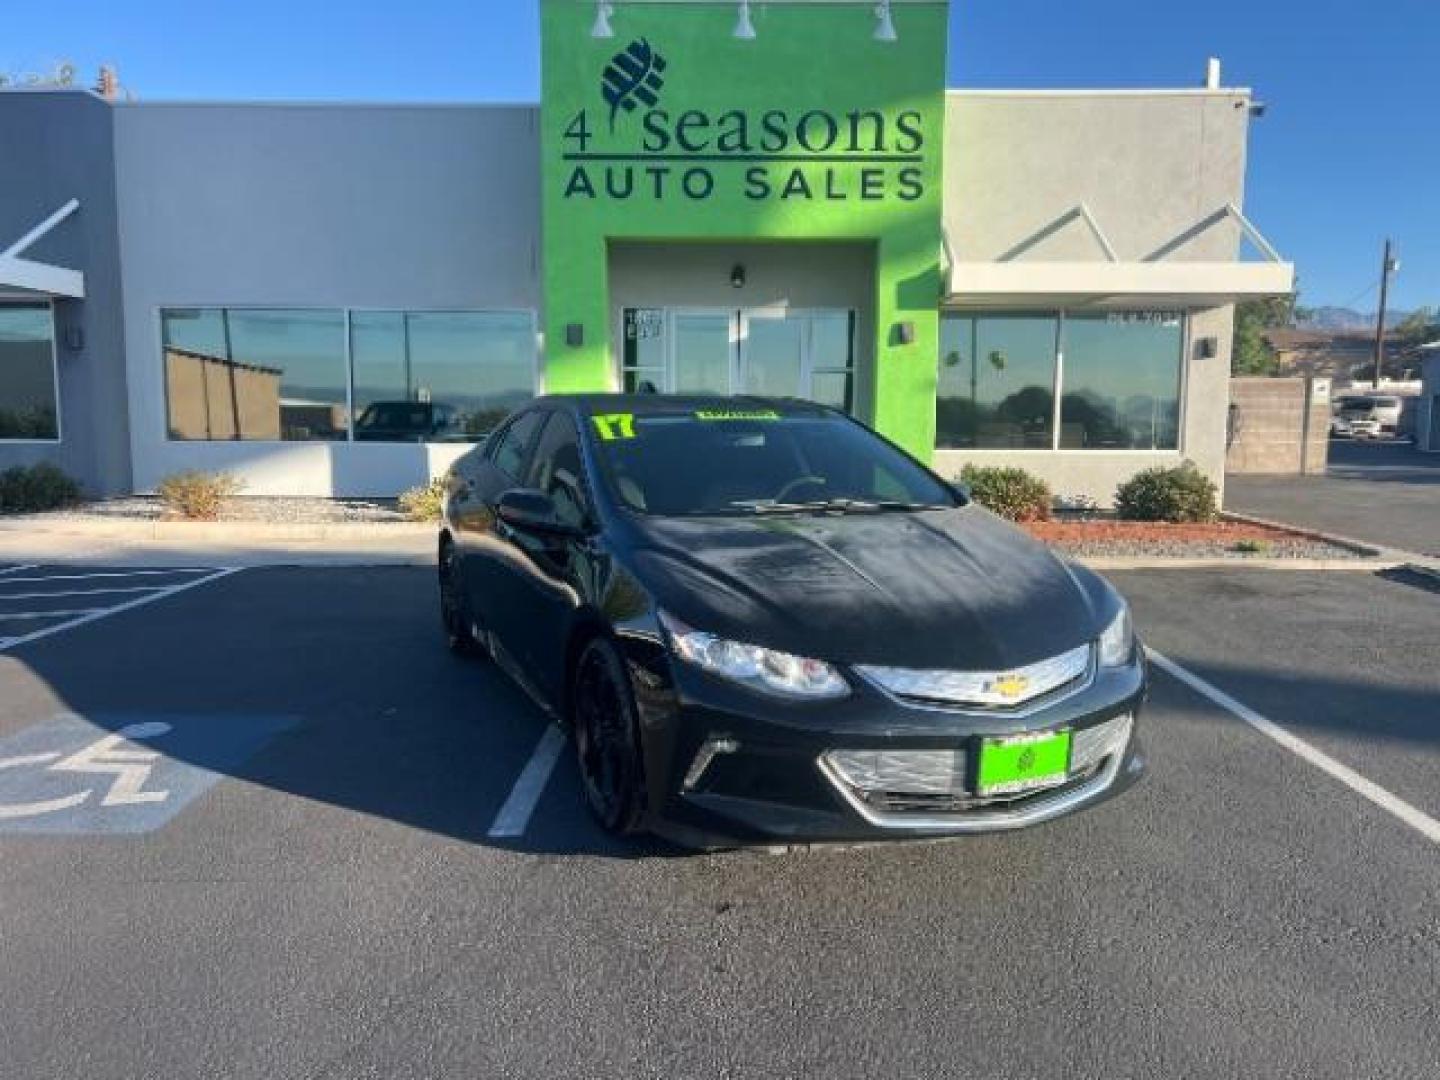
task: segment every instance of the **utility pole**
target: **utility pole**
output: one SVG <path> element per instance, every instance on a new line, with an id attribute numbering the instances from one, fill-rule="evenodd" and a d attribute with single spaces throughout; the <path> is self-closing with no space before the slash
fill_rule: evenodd
<path id="1" fill-rule="evenodd" d="M 1399 267 L 1399 260 L 1392 257 L 1392 241 L 1387 237 L 1384 245 L 1375 341 L 1374 356 L 1374 389 L 1378 390 L 1381 382 L 1388 286 L 1390 277 Z"/>

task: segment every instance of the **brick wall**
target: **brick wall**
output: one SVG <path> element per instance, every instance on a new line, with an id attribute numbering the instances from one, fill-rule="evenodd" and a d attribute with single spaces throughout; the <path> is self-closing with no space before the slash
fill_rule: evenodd
<path id="1" fill-rule="evenodd" d="M 1324 379 L 1247 377 L 1230 380 L 1230 408 L 1226 471 L 1233 474 L 1248 473 L 1291 474 L 1324 472 L 1327 463 L 1330 410 L 1329 381 Z"/>

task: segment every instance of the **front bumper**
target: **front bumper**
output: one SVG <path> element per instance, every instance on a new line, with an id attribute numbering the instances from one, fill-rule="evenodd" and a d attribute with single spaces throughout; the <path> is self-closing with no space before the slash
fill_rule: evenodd
<path id="1" fill-rule="evenodd" d="M 1092 670 L 1082 684 L 1022 709 L 983 711 L 911 703 L 894 697 L 859 678 L 851 678 L 853 694 L 839 701 L 794 704 L 726 683 L 682 663 L 672 663 L 659 646 L 631 652 L 642 729 L 649 826 L 658 833 L 701 846 L 738 842 L 862 841 L 902 837 L 931 837 L 1025 827 L 1093 805 L 1128 789 L 1144 771 L 1137 724 L 1147 689 L 1142 649 L 1127 667 Z M 1061 785 L 1016 795 L 983 799 L 975 794 L 972 766 L 958 765 L 954 789 L 904 792 L 863 791 L 850 784 L 826 757 L 834 750 L 941 752 L 958 762 L 974 762 L 982 737 L 1061 729 L 1072 731 L 1072 770 Z"/>

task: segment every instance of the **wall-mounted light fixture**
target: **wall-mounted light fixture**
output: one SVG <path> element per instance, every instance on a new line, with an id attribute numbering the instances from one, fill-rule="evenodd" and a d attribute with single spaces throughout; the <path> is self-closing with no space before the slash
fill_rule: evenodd
<path id="1" fill-rule="evenodd" d="M 1218 337 L 1212 336 L 1203 336 L 1198 341 L 1198 353 L 1201 358 L 1206 359 L 1212 359 L 1219 355 Z"/>
<path id="2" fill-rule="evenodd" d="M 893 21 L 891 9 L 891 0 L 881 0 L 874 8 L 877 24 L 873 37 L 876 41 L 893 42 L 899 39 Z"/>
<path id="3" fill-rule="evenodd" d="M 609 20 L 614 13 L 613 4 L 605 0 L 597 0 L 596 7 L 596 16 L 591 32 L 591 38 L 606 39 L 614 37 L 614 32 Z"/>
<path id="4" fill-rule="evenodd" d="M 730 275 L 730 283 L 733 288 L 739 289 L 744 287 L 746 283 L 746 270 L 743 264 L 736 263 L 732 268 Z"/>
<path id="5" fill-rule="evenodd" d="M 566 345 L 572 347 L 578 347 L 584 345 L 584 333 L 583 324 L 579 323 L 568 323 L 565 329 L 565 337 Z"/>
<path id="6" fill-rule="evenodd" d="M 734 38 L 744 40 L 754 40 L 757 35 L 751 19 L 749 0 L 740 0 L 736 25 L 732 34 Z"/>
<path id="7" fill-rule="evenodd" d="M 898 322 L 894 326 L 893 335 L 895 343 L 899 345 L 914 345 L 916 334 L 916 330 L 914 321 L 907 320 Z"/>
<path id="8" fill-rule="evenodd" d="M 64 343 L 67 350 L 73 352 L 78 352 L 82 350 L 84 346 L 84 336 L 82 328 L 78 326 L 69 326 L 64 333 Z"/>

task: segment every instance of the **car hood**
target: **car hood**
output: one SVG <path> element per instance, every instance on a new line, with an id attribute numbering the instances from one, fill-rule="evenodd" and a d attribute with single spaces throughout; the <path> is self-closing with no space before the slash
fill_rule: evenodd
<path id="1" fill-rule="evenodd" d="M 942 511 L 637 520 L 631 567 L 661 608 L 694 627 L 734 639 L 832 661 L 924 668 L 1002 670 L 1060 653 L 1095 638 L 1103 626 L 1108 588 L 1092 574 L 1068 566 L 1030 536 L 974 505 Z"/>

